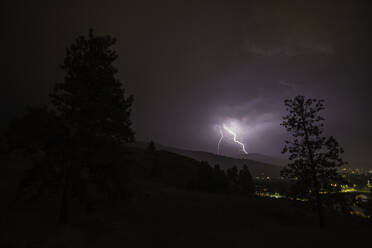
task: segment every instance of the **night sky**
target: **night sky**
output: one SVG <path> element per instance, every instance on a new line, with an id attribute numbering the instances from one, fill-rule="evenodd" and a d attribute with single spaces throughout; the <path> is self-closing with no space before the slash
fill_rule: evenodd
<path id="1" fill-rule="evenodd" d="M 77 35 L 88 33 L 89 28 L 94 28 L 97 35 L 111 35 L 117 37 L 118 41 L 116 48 L 120 56 L 117 66 L 120 72 L 119 76 L 128 93 L 134 94 L 133 121 L 137 140 L 147 141 L 151 139 L 161 144 L 183 148 L 216 152 L 219 135 L 217 125 L 224 123 L 235 127 L 240 140 L 246 144 L 248 151 L 279 156 L 286 132 L 279 124 L 284 113 L 283 99 L 299 94 L 326 99 L 326 131 L 337 138 L 345 150 L 345 159 L 349 161 L 351 166 L 372 167 L 371 66 L 372 45 L 371 1 L 224 1 L 126 1 L 122 0 L 84 1 L 1 1 L 1 97 L 0 108 L 3 126 L 14 116 L 19 115 L 26 104 L 37 106 L 48 102 L 48 95 L 54 84 L 62 80 L 63 75 L 59 67 L 65 54 L 65 47 L 71 43 Z M 223 153 L 229 155 L 239 153 L 239 148 L 227 139 L 222 145 Z"/>

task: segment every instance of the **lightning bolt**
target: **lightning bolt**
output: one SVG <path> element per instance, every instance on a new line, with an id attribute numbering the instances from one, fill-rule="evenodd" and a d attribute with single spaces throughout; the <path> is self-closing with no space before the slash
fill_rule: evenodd
<path id="1" fill-rule="evenodd" d="M 224 137 L 223 131 L 222 130 L 220 126 L 218 126 L 219 130 L 221 136 L 219 140 L 217 150 L 217 154 L 220 155 L 220 144 Z"/>
<path id="2" fill-rule="evenodd" d="M 245 149 L 245 145 L 241 142 L 236 139 L 236 135 L 237 136 L 235 132 L 234 132 L 229 128 L 223 124 L 223 126 L 224 130 L 225 130 L 233 136 L 233 138 L 234 142 L 238 144 L 242 147 L 242 151 L 246 154 L 248 154 L 246 150 Z"/>

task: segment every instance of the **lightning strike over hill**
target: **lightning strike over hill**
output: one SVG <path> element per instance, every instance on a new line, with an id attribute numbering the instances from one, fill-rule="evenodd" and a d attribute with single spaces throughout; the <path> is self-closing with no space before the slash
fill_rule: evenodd
<path id="1" fill-rule="evenodd" d="M 234 142 L 240 145 L 242 149 L 242 151 L 246 154 L 248 154 L 246 150 L 245 149 L 245 145 L 241 142 L 236 139 L 236 135 L 237 137 L 236 133 L 225 125 L 223 123 L 223 126 L 224 130 L 225 130 L 233 136 L 233 138 Z"/>
<path id="2" fill-rule="evenodd" d="M 220 126 L 218 126 L 219 130 L 221 136 L 219 140 L 217 150 L 217 154 L 220 155 L 220 144 L 224 137 L 223 131 L 222 130 Z"/>

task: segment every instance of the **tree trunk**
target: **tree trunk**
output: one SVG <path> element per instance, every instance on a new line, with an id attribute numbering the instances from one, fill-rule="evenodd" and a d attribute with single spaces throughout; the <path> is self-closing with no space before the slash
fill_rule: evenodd
<path id="1" fill-rule="evenodd" d="M 303 121 L 302 122 L 303 127 L 305 134 L 305 143 L 309 153 L 309 157 L 310 165 L 313 175 L 312 176 L 313 183 L 315 184 L 316 200 L 316 205 L 320 228 L 323 228 L 325 224 L 323 209 L 321 197 L 319 192 L 321 188 L 317 183 L 316 171 L 313 154 L 313 150 L 310 143 L 309 134 L 308 130 L 305 124 L 306 123 L 305 119 L 303 115 L 301 115 Z"/>
<path id="2" fill-rule="evenodd" d="M 69 222 L 69 217 L 70 193 L 70 182 L 69 177 L 71 164 L 69 161 L 65 170 L 63 181 L 62 190 L 62 197 L 60 205 L 59 220 L 59 224 L 64 225 L 68 224 Z"/>
<path id="3" fill-rule="evenodd" d="M 65 184 L 64 188 L 61 203 L 59 217 L 59 224 L 64 225 L 68 224 L 69 220 L 69 199 L 67 190 Z"/>
<path id="4" fill-rule="evenodd" d="M 317 211 L 319 223 L 319 227 L 322 228 L 325 226 L 325 220 L 324 216 L 322 203 L 321 201 L 319 192 L 318 191 L 316 198 L 317 196 Z"/>

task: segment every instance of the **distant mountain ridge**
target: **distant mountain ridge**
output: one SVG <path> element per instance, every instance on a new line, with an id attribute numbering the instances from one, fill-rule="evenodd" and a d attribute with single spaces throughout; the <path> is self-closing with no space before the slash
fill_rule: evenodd
<path id="1" fill-rule="evenodd" d="M 243 155 L 244 158 L 257 161 L 264 163 L 270 164 L 283 167 L 287 165 L 289 161 L 288 160 L 276 157 L 265 155 L 257 153 L 250 153 L 246 155 Z"/>
<path id="2" fill-rule="evenodd" d="M 198 161 L 206 161 L 212 166 L 218 164 L 223 169 L 232 168 L 230 167 L 236 166 L 240 169 L 243 165 L 247 165 L 253 177 L 270 177 L 275 178 L 280 176 L 280 171 L 284 162 L 280 159 L 272 158 L 269 156 L 258 154 L 249 154 L 240 159 L 214 154 L 209 152 L 199 151 L 195 151 L 165 146 L 156 143 L 156 148 L 159 150 L 163 150 L 191 158 Z M 141 142 L 137 142 L 132 145 L 141 148 L 145 148 L 149 143 Z M 273 164 L 262 162 L 263 160 L 267 161 L 278 162 L 275 164 Z M 256 158 L 258 160 L 250 159 L 252 158 Z M 257 161 L 260 159 L 262 161 Z"/>

